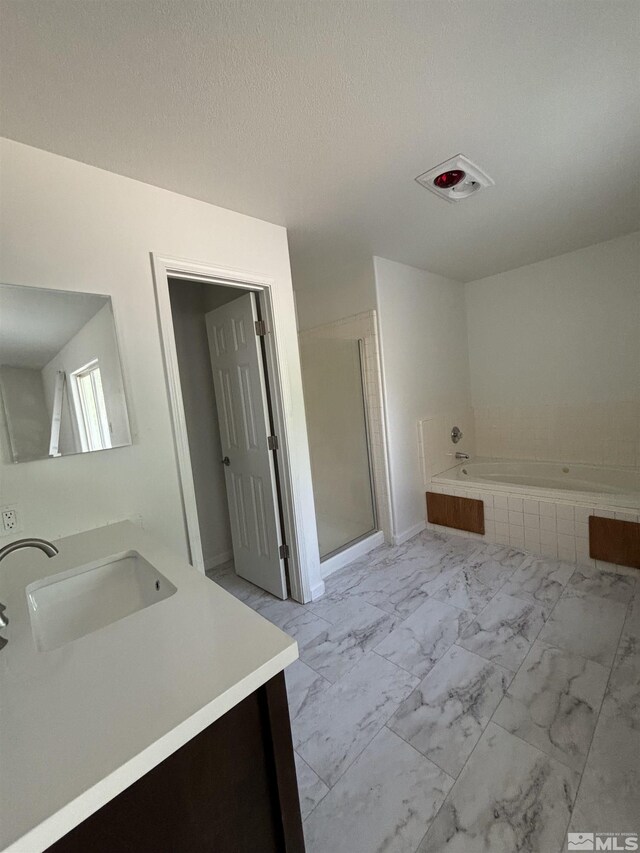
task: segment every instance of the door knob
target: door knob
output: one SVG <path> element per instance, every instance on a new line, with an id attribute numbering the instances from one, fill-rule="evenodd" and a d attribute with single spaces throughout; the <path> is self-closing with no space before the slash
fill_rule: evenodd
<path id="1" fill-rule="evenodd" d="M 221 461 L 225 466 L 229 466 L 230 464 L 230 460 L 228 456 L 225 456 Z"/>

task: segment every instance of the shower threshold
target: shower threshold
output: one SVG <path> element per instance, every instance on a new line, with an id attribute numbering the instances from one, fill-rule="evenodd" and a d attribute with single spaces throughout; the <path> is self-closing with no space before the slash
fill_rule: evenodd
<path id="1" fill-rule="evenodd" d="M 325 578 L 376 548 L 384 544 L 384 535 L 382 531 L 373 529 L 320 558 L 321 577 Z"/>

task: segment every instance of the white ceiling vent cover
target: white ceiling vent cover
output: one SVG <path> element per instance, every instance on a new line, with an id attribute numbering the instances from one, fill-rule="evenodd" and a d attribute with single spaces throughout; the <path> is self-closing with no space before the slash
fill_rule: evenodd
<path id="1" fill-rule="evenodd" d="M 418 176 L 415 180 L 427 189 L 449 202 L 456 202 L 468 197 L 485 187 L 493 186 L 495 182 L 491 177 L 462 154 L 459 154 Z"/>

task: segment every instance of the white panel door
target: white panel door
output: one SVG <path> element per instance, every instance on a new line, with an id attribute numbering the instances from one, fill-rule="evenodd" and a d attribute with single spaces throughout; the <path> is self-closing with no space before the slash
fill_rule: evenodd
<path id="1" fill-rule="evenodd" d="M 281 543 L 273 452 L 268 449 L 269 421 L 261 347 L 255 329 L 257 314 L 254 294 L 249 293 L 206 314 L 206 322 L 220 431 L 224 469 L 229 508 L 235 568 L 237 574 L 282 599 L 287 598 L 284 564 L 278 551 Z"/>

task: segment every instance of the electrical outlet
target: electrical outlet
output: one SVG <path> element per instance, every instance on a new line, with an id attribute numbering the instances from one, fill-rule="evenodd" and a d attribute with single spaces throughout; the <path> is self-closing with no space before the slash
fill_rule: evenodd
<path id="1" fill-rule="evenodd" d="M 18 531 L 18 517 L 16 507 L 4 507 L 1 514 L 2 520 L 2 529 L 5 534 L 14 533 Z"/>

